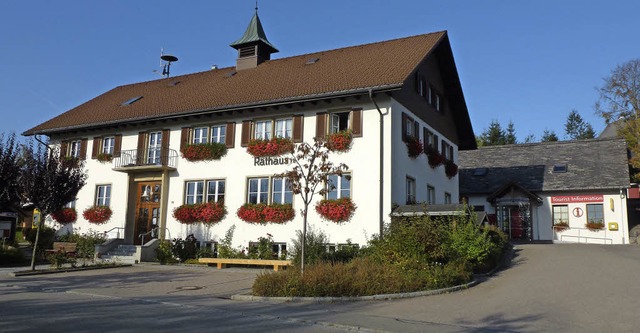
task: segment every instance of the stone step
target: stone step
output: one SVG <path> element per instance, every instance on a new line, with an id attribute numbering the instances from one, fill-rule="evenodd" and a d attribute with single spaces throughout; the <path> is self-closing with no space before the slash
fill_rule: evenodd
<path id="1" fill-rule="evenodd" d="M 108 255 L 104 255 L 99 259 L 105 262 L 112 262 L 126 264 L 137 264 L 138 260 L 133 256 L 126 256 L 110 255 L 106 254 Z"/>

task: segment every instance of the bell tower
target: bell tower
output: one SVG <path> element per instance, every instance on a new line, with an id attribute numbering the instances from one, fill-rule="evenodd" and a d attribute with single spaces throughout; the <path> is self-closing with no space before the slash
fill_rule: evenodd
<path id="1" fill-rule="evenodd" d="M 236 70 L 238 71 L 257 67 L 260 63 L 270 59 L 271 54 L 279 51 L 268 41 L 265 33 L 259 18 L 257 5 L 256 4 L 255 12 L 243 36 L 239 39 L 231 44 L 229 45 L 239 51 L 236 66 Z"/>

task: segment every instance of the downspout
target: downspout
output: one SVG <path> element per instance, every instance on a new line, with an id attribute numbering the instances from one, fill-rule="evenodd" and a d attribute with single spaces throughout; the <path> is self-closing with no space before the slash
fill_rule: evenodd
<path id="1" fill-rule="evenodd" d="M 40 139 L 38 138 L 38 134 L 35 134 L 34 137 L 35 140 L 44 146 L 49 150 L 51 150 L 51 148 L 45 143 Z"/>
<path id="2" fill-rule="evenodd" d="M 383 237 L 384 226 L 383 209 L 383 192 L 384 186 L 383 182 L 384 170 L 384 116 L 373 96 L 373 92 L 372 89 L 369 89 L 369 98 L 376 108 L 379 114 L 380 123 L 379 132 L 379 194 L 379 233 L 380 237 Z"/>

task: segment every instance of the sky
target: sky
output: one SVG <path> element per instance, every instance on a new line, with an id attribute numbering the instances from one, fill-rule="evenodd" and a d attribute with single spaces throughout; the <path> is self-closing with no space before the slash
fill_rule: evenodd
<path id="1" fill-rule="evenodd" d="M 492 120 L 498 120 L 505 128 L 510 120 L 514 123 L 519 142 L 532 133 L 539 139 L 545 129 L 555 131 L 563 140 L 566 117 L 574 108 L 599 132 L 605 127 L 604 121 L 595 114 L 594 105 L 598 98 L 597 88 L 616 65 L 640 57 L 640 20 L 636 17 L 640 9 L 640 1 L 565 0 L 509 1 L 505 0 L 461 1 L 414 0 L 410 1 L 356 0 L 333 1 L 260 0 L 259 15 L 268 38 L 280 50 L 272 59 L 444 30 L 448 32 L 475 135 L 480 135 Z M 159 79 L 160 51 L 177 56 L 180 60 L 171 66 L 172 76 L 208 70 L 213 64 L 222 67 L 234 66 L 237 52 L 228 45 L 242 36 L 254 12 L 255 0 L 200 1 L 130 0 L 93 1 L 79 0 L 3 0 L 0 12 L 0 133 L 14 132 L 18 134 L 120 85 Z"/>

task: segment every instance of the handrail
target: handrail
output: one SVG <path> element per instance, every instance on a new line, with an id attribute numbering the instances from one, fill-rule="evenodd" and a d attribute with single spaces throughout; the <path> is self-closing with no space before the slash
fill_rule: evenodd
<path id="1" fill-rule="evenodd" d="M 120 152 L 120 156 L 114 157 L 114 167 L 117 168 L 135 166 L 151 166 L 155 165 L 160 166 L 176 167 L 179 156 L 178 152 L 176 150 L 167 148 L 146 148 L 144 149 L 137 149 L 123 150 Z"/>
<path id="2" fill-rule="evenodd" d="M 104 232 L 105 235 L 107 235 L 114 230 L 118 230 L 117 234 L 117 237 L 115 238 L 119 239 L 120 237 L 119 238 L 120 234 L 120 232 L 119 230 L 122 229 L 123 231 L 123 235 L 124 233 L 125 228 L 123 227 L 114 227 L 109 230 Z"/>
<path id="3" fill-rule="evenodd" d="M 148 231 L 144 233 L 139 234 L 139 238 L 141 238 L 141 244 L 144 245 L 144 239 L 146 235 L 153 233 L 161 229 L 161 228 L 157 226 Z M 171 238 L 170 230 L 166 227 L 162 229 L 166 231 L 167 231 L 169 235 L 169 238 Z"/>

